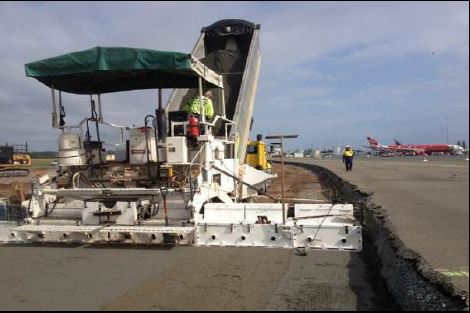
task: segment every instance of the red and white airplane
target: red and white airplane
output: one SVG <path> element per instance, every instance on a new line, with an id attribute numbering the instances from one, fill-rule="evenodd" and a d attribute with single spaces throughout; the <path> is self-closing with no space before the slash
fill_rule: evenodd
<path id="1" fill-rule="evenodd" d="M 372 149 L 376 151 L 385 152 L 400 152 L 404 154 L 421 155 L 430 155 L 433 153 L 442 153 L 459 154 L 457 155 L 463 154 L 464 148 L 458 145 L 440 144 L 402 144 L 395 139 L 395 145 L 382 145 L 375 139 L 371 137 L 367 137 L 370 146 L 368 148 Z"/>

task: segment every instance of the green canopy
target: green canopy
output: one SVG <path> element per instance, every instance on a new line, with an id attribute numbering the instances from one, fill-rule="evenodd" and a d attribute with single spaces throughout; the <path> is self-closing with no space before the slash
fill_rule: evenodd
<path id="1" fill-rule="evenodd" d="M 71 53 L 26 64 L 25 66 L 26 76 L 35 78 L 49 87 L 66 92 L 81 94 L 94 94 L 141 89 L 170 88 L 198 88 L 198 78 L 202 77 L 210 87 L 222 87 L 222 77 L 211 70 L 190 54 L 121 47 L 96 47 L 91 49 Z"/>

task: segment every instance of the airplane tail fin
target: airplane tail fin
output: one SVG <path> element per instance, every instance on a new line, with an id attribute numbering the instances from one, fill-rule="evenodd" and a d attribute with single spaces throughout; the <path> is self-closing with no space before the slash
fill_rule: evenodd
<path id="1" fill-rule="evenodd" d="M 371 147 L 378 147 L 380 146 L 379 142 L 375 139 L 371 137 L 367 137 L 367 139 Z"/>

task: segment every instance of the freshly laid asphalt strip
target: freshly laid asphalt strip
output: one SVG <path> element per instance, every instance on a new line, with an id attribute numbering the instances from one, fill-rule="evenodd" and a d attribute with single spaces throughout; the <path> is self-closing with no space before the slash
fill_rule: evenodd
<path id="1" fill-rule="evenodd" d="M 356 158 L 352 172 L 346 172 L 340 159 L 302 159 L 301 162 L 311 163 L 328 169 L 355 186 L 363 192 L 373 193 L 372 200 L 375 204 L 382 206 L 389 219 L 396 227 L 397 234 L 407 247 L 418 253 L 428 261 L 433 268 L 448 275 L 456 286 L 468 293 L 469 289 L 468 267 L 469 263 L 469 164 L 464 157 L 447 158 L 443 157 L 427 157 L 425 162 L 422 157 L 406 157 L 384 158 Z"/>
<path id="2" fill-rule="evenodd" d="M 354 253 L 326 251 L 312 251 L 306 256 L 298 255 L 295 251 L 287 249 L 252 248 L 220 248 L 176 247 L 169 249 L 138 247 L 49 245 L 11 246 L 0 245 L 0 296 L 1 310 L 267 310 L 379 310 L 394 309 L 393 304 L 376 292 L 376 281 L 364 262 Z"/>
<path id="3" fill-rule="evenodd" d="M 425 162 L 422 158 L 396 158 L 392 159 L 372 158 L 356 159 L 353 172 L 345 172 L 340 159 L 290 159 L 287 164 L 297 164 L 305 166 L 318 173 L 342 190 L 343 195 L 348 194 L 350 201 L 359 195 L 368 202 L 367 216 L 375 220 L 370 225 L 375 227 L 376 242 L 387 265 L 382 273 L 388 274 L 396 296 L 408 298 L 401 305 L 425 309 L 443 309 L 447 307 L 462 308 L 462 304 L 468 306 L 468 161 L 460 157 L 427 157 Z M 405 292 L 397 290 L 400 285 L 404 288 L 412 288 Z M 408 272 L 402 279 L 407 281 L 400 283 L 398 278 Z"/>

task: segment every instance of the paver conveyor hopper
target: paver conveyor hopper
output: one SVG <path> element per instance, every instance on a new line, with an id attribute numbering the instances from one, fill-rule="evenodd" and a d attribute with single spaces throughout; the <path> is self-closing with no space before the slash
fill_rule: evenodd
<path id="1" fill-rule="evenodd" d="M 223 20 L 203 29 L 200 37 L 192 53 L 165 52 L 145 49 L 98 47 L 26 64 L 26 74 L 50 87 L 52 96 L 52 126 L 59 130 L 59 168 L 55 177 L 41 177 L 34 186 L 32 199 L 22 204 L 28 212 L 27 224 L 9 227 L 2 240 L 10 242 L 82 242 L 87 243 L 110 242 L 151 244 L 174 243 L 204 246 L 257 246 L 295 248 L 313 248 L 361 251 L 361 227 L 354 222 L 352 205 L 342 204 L 291 204 L 289 210 L 284 210 L 281 203 L 246 203 L 246 199 L 256 194 L 255 189 L 274 177 L 243 164 L 251 124 L 260 63 L 259 42 L 259 26 L 240 20 Z M 158 89 L 159 102 L 154 114 L 142 115 L 142 125 L 138 127 L 118 126 L 105 121 L 101 103 L 101 94 L 139 89 Z M 64 118 L 61 92 L 89 95 L 90 115 L 77 125 L 67 125 Z M 215 117 L 210 121 L 201 116 L 196 125 L 182 106 L 193 97 L 198 97 L 202 104 L 202 93 L 212 88 L 214 96 Z M 126 146 L 123 154 L 110 154 L 101 135 L 104 126 L 118 129 Z M 165 109 L 162 103 L 161 90 L 167 88 L 175 89 Z"/>
<path id="2" fill-rule="evenodd" d="M 223 77 L 223 97 L 214 98 L 215 112 L 222 116 L 226 117 L 234 122 L 235 127 L 229 129 L 231 136 L 237 136 L 236 155 L 238 159 L 244 160 L 248 141 L 253 120 L 253 113 L 261 59 L 259 43 L 259 34 L 260 26 L 243 20 L 222 20 L 202 29 L 201 34 L 193 50 L 192 54 L 203 63 Z M 183 108 L 187 101 L 197 94 L 197 89 L 175 89 L 168 103 L 167 112 L 175 111 Z M 217 125 L 220 133 L 221 125 Z M 226 105 L 221 105 L 222 101 Z"/>

